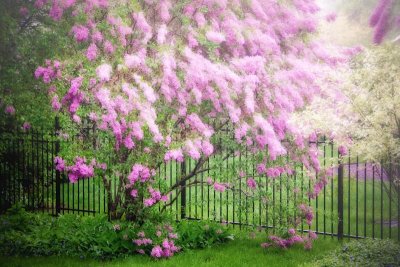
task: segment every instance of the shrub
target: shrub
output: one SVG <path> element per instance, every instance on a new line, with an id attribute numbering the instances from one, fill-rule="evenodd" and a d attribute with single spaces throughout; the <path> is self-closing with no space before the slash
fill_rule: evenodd
<path id="1" fill-rule="evenodd" d="M 340 248 L 330 253 L 322 259 L 314 262 L 314 266 L 324 267 L 341 266 L 393 266 L 400 266 L 400 245 L 392 240 L 381 240 L 365 239 L 367 240 L 353 241 L 345 244 Z"/>
<path id="2" fill-rule="evenodd" d="M 174 224 L 155 222 L 148 222 L 140 226 L 128 221 L 109 222 L 105 215 L 93 216 L 83 216 L 71 214 L 52 217 L 46 214 L 38 214 L 26 212 L 21 206 L 14 206 L 4 215 L 0 217 L 0 254 L 8 256 L 39 256 L 60 255 L 84 258 L 109 259 L 130 255 L 135 253 L 146 254 L 156 258 L 167 258 L 172 256 L 180 250 L 206 247 L 232 239 L 227 229 L 216 223 L 191 221 L 184 221 Z"/>
<path id="3" fill-rule="evenodd" d="M 225 242 L 229 240 L 233 240 L 233 236 L 227 229 L 220 224 L 214 222 L 208 221 L 181 221 L 177 226 L 177 231 L 179 235 L 178 245 L 184 249 L 188 249 L 205 248 L 217 243 L 221 243 Z"/>

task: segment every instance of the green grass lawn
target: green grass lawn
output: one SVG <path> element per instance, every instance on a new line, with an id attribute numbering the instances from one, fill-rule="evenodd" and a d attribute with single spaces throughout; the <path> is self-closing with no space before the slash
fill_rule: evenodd
<path id="1" fill-rule="evenodd" d="M 210 248 L 199 250 L 186 251 L 175 256 L 168 260 L 162 260 L 156 261 L 146 256 L 137 255 L 124 259 L 108 262 L 104 262 L 93 260 L 83 260 L 78 258 L 56 257 L 57 256 L 49 257 L 25 258 L 19 257 L 0 257 L 0 266 L 15 267 L 35 267 L 56 266 L 60 267 L 89 266 L 119 267 L 128 266 L 212 266 L 274 266 L 278 267 L 285 266 L 306 266 L 315 259 L 320 257 L 341 245 L 335 238 L 325 237 L 320 237 L 314 244 L 312 251 L 305 251 L 301 246 L 292 248 L 287 250 L 282 250 L 271 248 L 266 250 L 260 247 L 260 244 L 263 240 L 260 236 L 255 239 L 250 239 L 241 237 L 233 241 Z"/>

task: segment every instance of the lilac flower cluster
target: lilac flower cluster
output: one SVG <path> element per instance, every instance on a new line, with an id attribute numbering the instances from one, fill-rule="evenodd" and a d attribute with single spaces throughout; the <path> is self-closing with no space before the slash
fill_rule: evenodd
<path id="1" fill-rule="evenodd" d="M 165 227 L 157 226 L 156 236 L 152 239 L 146 236 L 146 234 L 142 231 L 137 234 L 138 238 L 133 240 L 133 243 L 139 247 L 136 252 L 140 254 L 146 254 L 146 250 L 152 257 L 156 259 L 165 258 L 170 258 L 176 253 L 180 251 L 180 248 L 175 245 L 175 241 L 179 236 L 173 232 L 173 228 L 168 225 L 163 226 Z"/>
<path id="2" fill-rule="evenodd" d="M 257 187 L 257 183 L 256 182 L 253 178 L 249 178 L 246 183 L 249 188 L 251 189 L 255 189 Z"/>
<path id="3" fill-rule="evenodd" d="M 138 181 L 144 183 L 150 180 L 151 177 L 155 175 L 155 171 L 154 170 L 152 171 L 147 167 L 143 165 L 139 164 L 135 164 L 132 168 L 131 172 L 128 177 L 128 179 L 130 183 L 132 186 Z"/>
<path id="4" fill-rule="evenodd" d="M 298 234 L 297 234 L 295 229 L 292 228 L 288 230 L 288 232 L 289 237 L 285 238 L 284 238 L 272 235 L 268 237 L 270 242 L 263 243 L 260 245 L 264 248 L 267 248 L 273 246 L 284 249 L 286 249 L 296 244 L 303 244 L 305 249 L 309 250 L 312 246 L 312 241 L 318 238 L 315 232 L 311 231 L 306 236 L 302 236 Z"/>
<path id="5" fill-rule="evenodd" d="M 156 190 L 149 186 L 148 191 L 150 194 L 150 198 L 148 198 L 144 199 L 144 206 L 146 207 L 150 207 L 154 205 L 160 201 L 165 202 L 167 202 L 169 198 L 168 199 L 168 195 L 162 195 L 160 191 Z"/>
<path id="6" fill-rule="evenodd" d="M 7 107 L 6 105 L 5 112 L 5 113 L 12 116 L 13 114 L 14 116 L 16 111 L 14 107 L 15 106 L 9 105 L 8 105 Z"/>
<path id="7" fill-rule="evenodd" d="M 59 61 L 54 61 L 46 60 L 46 66 L 39 66 L 35 71 L 34 75 L 36 79 L 42 78 L 43 82 L 47 84 L 51 82 L 55 79 L 61 77 L 61 65 Z"/>
<path id="8" fill-rule="evenodd" d="M 80 118 L 76 113 L 84 99 L 85 99 L 85 94 L 79 89 L 82 85 L 83 81 L 83 77 L 77 77 L 72 79 L 70 83 L 70 87 L 67 93 L 63 98 L 61 102 L 63 106 L 64 105 L 65 105 L 69 106 L 68 111 L 71 115 L 73 119 L 76 123 L 80 123 Z M 53 107 L 54 109 L 54 104 Z"/>
<path id="9" fill-rule="evenodd" d="M 299 209 L 302 215 L 306 220 L 306 223 L 311 226 L 313 218 L 313 211 L 312 207 L 308 206 L 304 204 L 300 204 L 299 207 Z"/>
<path id="10" fill-rule="evenodd" d="M 57 156 L 54 160 L 56 170 L 61 171 L 66 171 L 68 174 L 69 179 L 71 183 L 75 183 L 81 178 L 90 178 L 94 176 L 94 172 L 95 168 L 99 168 L 100 169 L 105 170 L 107 167 L 105 163 L 97 163 L 95 159 L 93 159 L 90 163 L 86 163 L 86 158 L 78 157 L 77 156 L 74 160 L 74 165 L 68 166 L 66 165 L 65 161 L 61 157 Z"/>

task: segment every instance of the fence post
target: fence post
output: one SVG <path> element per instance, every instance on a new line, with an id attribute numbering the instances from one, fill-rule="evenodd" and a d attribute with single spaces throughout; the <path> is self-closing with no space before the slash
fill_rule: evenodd
<path id="1" fill-rule="evenodd" d="M 339 157 L 338 176 L 338 238 L 339 240 L 343 239 L 343 193 L 343 166 L 341 156 L 339 155 L 340 159 Z"/>
<path id="2" fill-rule="evenodd" d="M 56 213 L 57 215 L 60 214 L 61 210 L 61 203 L 60 198 L 61 200 L 60 192 L 61 178 L 61 174 L 59 170 L 56 170 Z M 60 151 L 59 131 L 60 129 L 59 121 L 59 117 L 57 115 L 55 118 L 55 137 L 57 138 L 55 144 L 55 155 L 58 156 Z"/>
<path id="3" fill-rule="evenodd" d="M 181 188 L 181 219 L 185 219 L 186 217 L 186 183 L 184 180 L 184 182 L 180 184 Z M 184 158 L 184 160 L 181 164 L 181 179 L 185 177 L 186 173 L 186 161 Z"/>

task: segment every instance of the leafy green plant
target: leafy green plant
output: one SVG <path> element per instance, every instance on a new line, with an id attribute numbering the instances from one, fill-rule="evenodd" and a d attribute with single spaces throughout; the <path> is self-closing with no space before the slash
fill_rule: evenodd
<path id="1" fill-rule="evenodd" d="M 345 244 L 340 248 L 330 253 L 325 257 L 314 262 L 313 266 L 323 267 L 342 266 L 381 266 L 400 266 L 400 244 L 397 243 L 391 240 L 381 240 L 365 239 L 367 240 L 353 241 Z"/>
<path id="2" fill-rule="evenodd" d="M 209 221 L 181 221 L 177 226 L 177 230 L 179 237 L 178 241 L 178 245 L 184 249 L 206 248 L 216 243 L 222 243 L 235 238 L 227 229 L 227 228 L 217 223 Z"/>
<path id="3" fill-rule="evenodd" d="M 155 218 L 160 221 L 148 221 L 141 226 L 128 221 L 122 221 L 110 222 L 105 215 L 87 216 L 72 214 L 61 215 L 57 217 L 52 217 L 46 214 L 31 213 L 26 211 L 21 205 L 15 205 L 0 217 L 0 254 L 6 256 L 48 256 L 52 255 L 69 256 L 83 258 L 92 258 L 106 260 L 130 255 L 141 251 L 151 255 L 152 248 L 157 245 L 161 246 L 162 242 L 166 239 L 176 242 L 178 250 L 210 247 L 212 244 L 225 242 L 234 238 L 226 228 L 219 224 L 211 222 L 185 221 L 172 224 L 165 219 Z M 133 241 L 143 238 L 151 239 L 151 246 L 146 247 Z"/>

